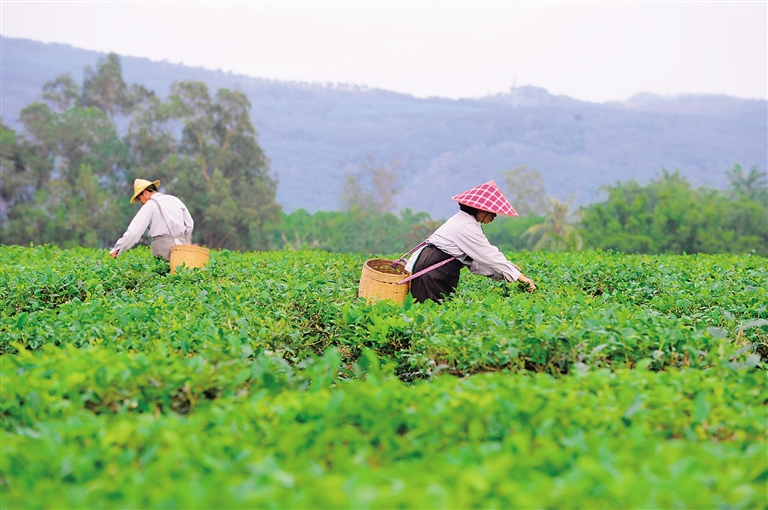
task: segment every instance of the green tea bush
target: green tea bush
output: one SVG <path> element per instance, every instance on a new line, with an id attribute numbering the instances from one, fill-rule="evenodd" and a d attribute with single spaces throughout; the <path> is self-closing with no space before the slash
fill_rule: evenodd
<path id="1" fill-rule="evenodd" d="M 457 375 L 503 369 L 566 373 L 574 363 L 602 366 L 632 366 L 639 360 L 650 359 L 654 367 L 706 365 L 708 355 L 721 337 L 731 338 L 731 343 L 766 356 L 767 259 L 755 256 L 631 256 L 614 253 L 525 254 L 517 260 L 538 283 L 539 291 L 532 296 L 484 278 L 464 276 L 458 295 L 444 305 L 406 303 L 402 306 L 389 303 L 367 304 L 356 296 L 362 257 L 318 252 L 215 253 L 209 270 L 166 275 L 167 268 L 137 248 L 114 262 L 99 251 L 4 247 L 0 294 L 3 300 L 0 349 L 8 351 L 11 340 L 34 350 L 45 344 L 105 345 L 120 349 L 154 349 L 157 344 L 188 354 L 227 349 L 272 350 L 289 360 L 336 345 L 345 358 L 353 362 L 362 346 L 397 359 L 399 372 L 416 378 L 430 375 L 438 365 Z"/>
<path id="2" fill-rule="evenodd" d="M 768 336 L 766 258 L 754 256 L 630 256 L 607 252 L 523 254 L 514 259 L 539 285 L 536 293 L 465 274 L 455 297 L 444 304 L 370 303 L 356 296 L 363 257 L 315 252 L 213 253 L 209 268 L 171 274 L 142 247 L 112 261 L 103 250 L 5 247 L 0 247 L 0 374 L 2 378 L 0 492 L 1 508 L 84 507 L 352 507 L 356 508 L 429 507 L 609 507 L 754 508 L 765 504 L 768 479 L 766 347 Z"/>

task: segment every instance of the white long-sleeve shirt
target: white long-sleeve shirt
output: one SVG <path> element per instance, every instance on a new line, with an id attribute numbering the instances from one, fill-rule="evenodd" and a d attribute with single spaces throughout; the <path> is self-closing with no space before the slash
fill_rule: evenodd
<path id="1" fill-rule="evenodd" d="M 133 247 L 140 239 L 147 227 L 152 238 L 159 236 L 169 235 L 175 238 L 175 244 L 183 244 L 180 238 L 190 238 L 194 227 L 194 222 L 187 208 L 180 199 L 174 196 L 156 192 L 151 197 L 139 210 L 123 235 L 116 243 L 111 252 L 118 250 L 119 254 Z M 162 208 L 162 216 L 159 208 Z"/>
<path id="2" fill-rule="evenodd" d="M 433 245 L 468 266 L 472 273 L 489 277 L 496 280 L 516 281 L 521 274 L 518 268 L 513 264 L 494 246 L 486 238 L 480 224 L 472 215 L 459 211 L 429 237 L 426 242 Z M 423 248 L 414 253 L 409 259 L 405 269 L 412 272 L 417 259 Z"/>

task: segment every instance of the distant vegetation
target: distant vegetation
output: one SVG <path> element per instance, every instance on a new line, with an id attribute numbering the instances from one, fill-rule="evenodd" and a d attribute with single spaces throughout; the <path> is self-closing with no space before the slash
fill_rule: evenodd
<path id="1" fill-rule="evenodd" d="M 3 244 L 51 243 L 64 247 L 109 247 L 119 237 L 137 208 L 127 203 L 134 177 L 163 180 L 162 190 L 180 196 L 188 205 L 196 221 L 195 241 L 209 247 L 248 250 L 315 248 L 334 252 L 383 253 L 403 252 L 422 241 L 442 223 L 427 214 L 406 209 L 395 215 L 396 198 L 404 189 L 400 162 L 379 163 L 371 156 L 357 167 L 349 167 L 338 195 L 344 211 L 310 213 L 301 208 L 286 215 L 276 200 L 276 179 L 270 169 L 268 156 L 258 143 L 250 114 L 250 102 L 244 93 L 221 88 L 213 95 L 206 84 L 195 80 L 173 83 L 171 94 L 164 99 L 142 86 L 125 84 L 119 57 L 111 53 L 93 68 L 87 67 L 81 84 L 65 73 L 44 86 L 41 100 L 29 105 L 20 112 L 21 133 L 2 123 L 0 218 Z M 560 200 L 549 196 L 540 171 L 522 166 L 500 174 L 509 197 L 522 216 L 514 219 L 501 218 L 485 228 L 489 239 L 503 250 L 576 250 L 586 247 L 638 253 L 756 253 L 768 256 L 768 216 L 765 173 L 754 167 L 747 173 L 738 164 L 727 174 L 732 187 L 725 190 L 694 186 L 677 172 L 663 172 L 646 186 L 633 181 L 605 186 L 606 200 L 571 211 L 571 197 Z"/>
<path id="2" fill-rule="evenodd" d="M 608 197 L 606 201 L 589 205 L 581 210 L 581 231 L 587 247 L 610 248 L 626 252 L 643 253 L 742 253 L 751 251 L 768 256 L 768 195 L 765 172 L 759 172 L 755 166 L 746 175 L 738 164 L 728 173 L 732 188 L 724 191 L 705 187 L 695 188 L 677 172 L 664 172 L 646 187 L 635 182 L 621 183 L 605 187 Z"/>
<path id="3" fill-rule="evenodd" d="M 705 253 L 754 253 L 768 257 L 768 198 L 766 188 L 766 174 L 753 167 L 748 174 L 737 164 L 728 174 L 732 188 L 725 190 L 702 187 L 695 188 L 677 172 L 662 171 L 658 178 L 645 186 L 632 181 L 605 187 L 607 199 L 575 210 L 571 209 L 569 200 L 561 201 L 547 195 L 545 188 L 536 184 L 538 171 L 521 168 L 506 173 L 508 190 L 518 183 L 527 183 L 527 194 L 509 193 L 514 205 L 529 214 L 515 218 L 498 217 L 494 222 L 483 227 L 488 239 L 503 251 L 571 251 L 583 248 L 600 248 L 632 253 L 660 254 Z M 375 208 L 377 200 L 369 198 L 370 208 L 356 203 L 346 212 L 318 212 L 311 214 L 303 210 L 283 215 L 283 223 L 275 227 L 272 237 L 273 247 L 293 249 L 315 248 L 329 251 L 355 253 L 389 253 L 404 252 L 422 241 L 443 222 L 431 220 L 427 214 L 405 210 L 399 216 Z"/>

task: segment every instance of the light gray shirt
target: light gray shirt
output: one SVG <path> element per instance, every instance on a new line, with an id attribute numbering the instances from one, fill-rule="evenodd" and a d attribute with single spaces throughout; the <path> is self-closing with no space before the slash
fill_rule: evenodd
<path id="1" fill-rule="evenodd" d="M 459 211 L 431 235 L 426 241 L 457 259 L 470 269 L 472 273 L 489 277 L 496 280 L 516 281 L 521 274 L 517 266 L 508 261 L 504 255 L 494 246 L 486 238 L 480 224 L 472 215 Z M 409 259 L 405 269 L 412 272 L 417 259 L 423 248 L 414 253 Z"/>
<path id="2" fill-rule="evenodd" d="M 183 238 L 191 239 L 194 222 L 188 210 L 181 200 L 174 196 L 156 192 L 151 197 L 139 210 L 123 235 L 117 242 L 111 252 L 117 250 L 121 253 L 133 247 L 140 239 L 147 227 L 152 238 L 165 235 L 174 237 L 175 244 L 184 244 Z M 162 215 L 159 211 L 162 207 Z"/>

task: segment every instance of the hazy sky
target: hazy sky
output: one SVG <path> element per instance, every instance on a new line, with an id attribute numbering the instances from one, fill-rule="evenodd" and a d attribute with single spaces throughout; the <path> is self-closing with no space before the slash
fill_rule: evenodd
<path id="1" fill-rule="evenodd" d="M 228 71 L 264 78 L 312 82 L 351 83 L 412 94 L 419 97 L 478 97 L 508 90 L 510 86 L 535 85 L 555 93 L 591 101 L 624 100 L 641 91 L 663 94 L 694 93 L 719 93 L 750 98 L 766 98 L 768 86 L 768 2 L 361 2 L 163 2 L 15 1 L 1 0 L 0 32 L 6 36 L 70 44 L 77 47 Z"/>

